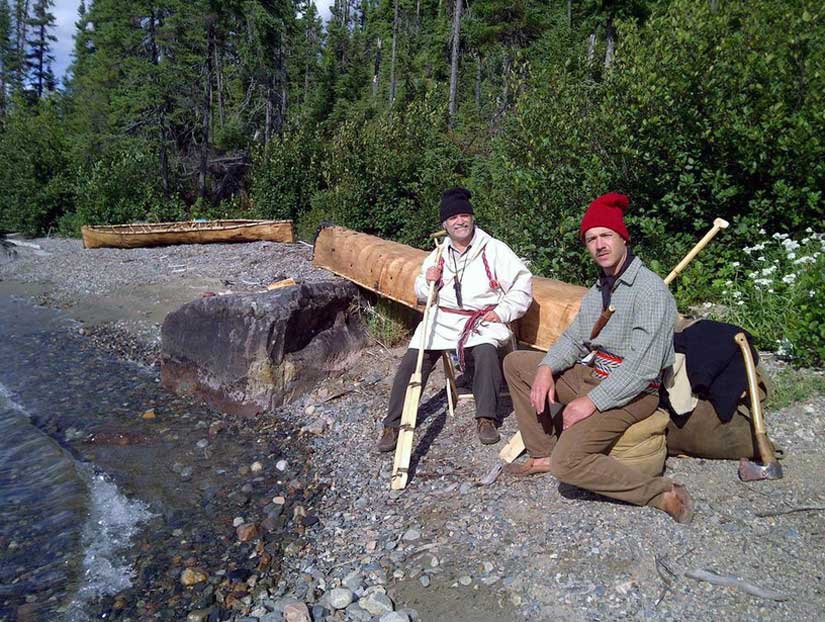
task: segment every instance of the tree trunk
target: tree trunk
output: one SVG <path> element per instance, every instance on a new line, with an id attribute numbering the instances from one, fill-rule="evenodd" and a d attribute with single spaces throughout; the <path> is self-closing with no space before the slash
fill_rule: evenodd
<path id="1" fill-rule="evenodd" d="M 210 131 L 212 116 L 211 106 L 212 92 L 212 64 L 214 40 L 213 17 L 207 15 L 207 47 L 205 61 L 205 69 L 202 130 L 202 139 L 198 180 L 199 197 L 204 201 L 206 200 L 206 181 L 208 170 L 208 157 L 210 145 Z"/>
<path id="2" fill-rule="evenodd" d="M 567 14 L 568 28 L 572 28 L 572 0 L 568 0 L 567 3 Z"/>
<path id="3" fill-rule="evenodd" d="M 451 69 L 450 78 L 449 104 L 448 111 L 450 128 L 454 123 L 456 110 L 459 56 L 460 46 L 460 33 L 462 5 L 462 0 L 455 0 L 455 5 L 453 18 L 452 39 Z"/>
<path id="4" fill-rule="evenodd" d="M 391 65 L 390 72 L 389 104 L 391 104 L 395 101 L 396 87 L 396 77 L 395 73 L 396 69 L 397 53 L 397 39 L 399 15 L 399 0 L 395 0 L 394 5 L 394 13 L 392 37 Z"/>
<path id="5" fill-rule="evenodd" d="M 480 53 L 476 53 L 476 69 L 475 92 L 475 100 L 476 108 L 479 109 L 481 108 L 481 92 L 482 70 L 482 61 Z"/>
<path id="6" fill-rule="evenodd" d="M 614 58 L 615 46 L 615 37 L 616 33 L 612 15 L 608 19 L 606 29 L 606 50 L 604 63 L 605 69 L 609 69 L 611 66 Z"/>
<path id="7" fill-rule="evenodd" d="M 170 187 L 167 146 L 168 132 L 166 126 L 166 104 L 160 108 L 158 122 L 160 138 L 159 143 L 159 153 L 160 175 L 164 196 L 168 196 Z M 156 25 L 157 19 L 154 9 L 149 14 L 149 27 L 151 64 L 156 67 L 159 63 L 159 52 L 157 44 L 156 31 Z"/>
<path id="8" fill-rule="evenodd" d="M 379 91 L 380 79 L 381 51 L 382 45 L 382 40 L 378 36 L 377 41 L 374 64 L 374 74 L 372 84 L 372 93 L 373 97 L 377 97 Z"/>
<path id="9" fill-rule="evenodd" d="M 589 65 L 594 61 L 595 50 L 596 36 L 595 31 L 589 35 L 588 39 L 587 54 L 587 61 Z"/>
<path id="10" fill-rule="evenodd" d="M 223 90 L 222 54 L 220 48 L 216 44 L 215 48 L 214 57 L 216 76 L 216 80 L 219 120 L 220 129 L 223 129 L 225 122 L 225 116 Z"/>

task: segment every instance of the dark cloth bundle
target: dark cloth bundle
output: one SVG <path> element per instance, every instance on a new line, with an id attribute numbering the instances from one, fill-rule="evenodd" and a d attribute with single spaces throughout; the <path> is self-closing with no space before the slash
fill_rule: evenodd
<path id="1" fill-rule="evenodd" d="M 729 422 L 734 415 L 741 395 L 748 388 L 748 384 L 745 366 L 741 351 L 734 338 L 737 333 L 744 332 L 749 342 L 755 363 L 759 360 L 757 351 L 753 348 L 751 336 L 739 326 L 708 320 L 703 320 L 693 324 L 681 332 L 674 334 L 674 348 L 676 352 L 685 354 L 686 360 L 686 368 L 692 391 L 700 398 L 710 402 L 722 422 Z"/>

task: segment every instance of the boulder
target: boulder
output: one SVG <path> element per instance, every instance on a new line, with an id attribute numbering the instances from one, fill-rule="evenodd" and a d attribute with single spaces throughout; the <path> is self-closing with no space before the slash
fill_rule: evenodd
<path id="1" fill-rule="evenodd" d="M 251 415 L 274 408 L 309 390 L 323 377 L 346 366 L 368 342 L 366 328 L 356 310 L 359 293 L 356 285 L 338 279 L 322 282 L 301 284 L 261 293 L 218 296 L 196 299 L 166 316 L 162 328 L 161 381 L 164 387 L 175 392 L 200 397 L 222 412 Z"/>

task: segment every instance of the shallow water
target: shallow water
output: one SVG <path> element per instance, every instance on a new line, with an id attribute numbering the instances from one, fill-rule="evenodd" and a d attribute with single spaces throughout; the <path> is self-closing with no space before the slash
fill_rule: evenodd
<path id="1" fill-rule="evenodd" d="M 0 620 L 45 619 L 79 622 L 87 619 L 86 605 L 96 598 L 128 587 L 131 573 L 125 551 L 140 522 L 151 516 L 143 503 L 126 499 L 108 478 L 96 472 L 92 465 L 78 461 L 50 435 L 72 420 L 85 425 L 86 406 L 78 396 L 94 394 L 100 386 L 99 378 L 115 375 L 95 373 L 95 364 L 85 370 L 85 361 L 92 361 L 76 346 L 75 324 L 60 314 L 8 298 L 0 299 L 0 480 Z M 111 372 L 116 363 L 103 360 L 101 364 Z M 108 413 L 98 412 L 97 419 Z"/>

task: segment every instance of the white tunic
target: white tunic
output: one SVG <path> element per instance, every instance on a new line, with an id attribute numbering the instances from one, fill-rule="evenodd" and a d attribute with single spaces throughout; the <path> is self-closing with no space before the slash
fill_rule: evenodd
<path id="1" fill-rule="evenodd" d="M 511 249 L 476 226 L 474 235 L 465 253 L 460 255 L 453 247 L 449 238 L 443 254 L 444 261 L 442 277 L 443 286 L 438 290 L 430 311 L 425 349 L 448 350 L 456 348 L 468 317 L 443 311 L 440 307 L 458 309 L 454 285 L 456 278 L 460 278 L 463 310 L 474 311 L 493 304 L 501 322 L 479 322 L 465 343 L 465 348 L 489 342 L 497 347 L 509 342 L 512 334 L 508 324 L 524 315 L 532 301 L 532 275 Z M 435 249 L 425 260 L 415 283 L 415 293 L 420 300 L 426 300 L 429 285 L 425 277 L 426 270 L 435 265 Z M 410 348 L 421 348 L 423 322 L 418 325 L 410 344 Z M 482 258 L 483 249 L 493 278 L 498 283 L 500 288 L 492 288 Z"/>

